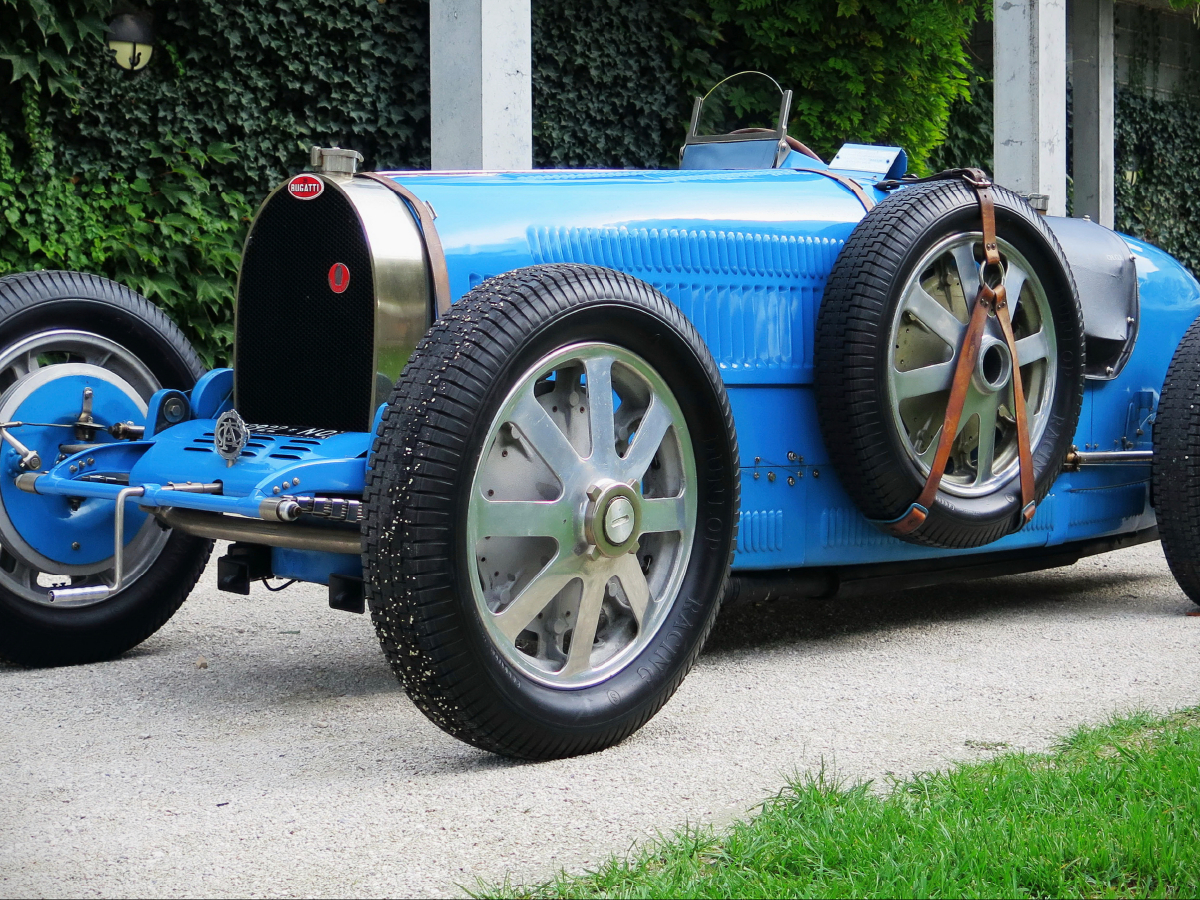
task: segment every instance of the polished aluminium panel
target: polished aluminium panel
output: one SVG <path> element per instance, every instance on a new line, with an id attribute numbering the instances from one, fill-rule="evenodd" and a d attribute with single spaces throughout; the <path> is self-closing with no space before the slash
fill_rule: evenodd
<path id="1" fill-rule="evenodd" d="M 376 300 L 373 367 L 377 375 L 371 406 L 372 412 L 388 399 L 392 388 L 420 339 L 428 329 L 432 320 L 432 301 L 429 288 L 428 266 L 421 236 L 413 216 L 399 197 L 383 185 L 369 180 L 326 177 L 326 184 L 342 191 L 352 202 L 364 228 L 372 258 Z"/>

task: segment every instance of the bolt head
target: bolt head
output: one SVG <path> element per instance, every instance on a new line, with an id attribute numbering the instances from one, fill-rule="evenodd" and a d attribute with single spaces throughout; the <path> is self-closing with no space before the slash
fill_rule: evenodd
<path id="1" fill-rule="evenodd" d="M 77 542 L 72 542 L 71 546 L 72 550 L 77 551 L 81 549 L 81 543 Z"/>
<path id="2" fill-rule="evenodd" d="M 601 496 L 603 492 L 601 488 L 597 485 L 593 485 L 587 489 L 586 496 L 593 502 L 597 501 Z"/>

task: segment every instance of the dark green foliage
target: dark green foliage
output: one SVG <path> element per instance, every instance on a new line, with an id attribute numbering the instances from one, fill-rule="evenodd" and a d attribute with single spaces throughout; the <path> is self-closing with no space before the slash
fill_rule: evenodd
<path id="1" fill-rule="evenodd" d="M 1118 91 L 1116 102 L 1116 229 L 1159 246 L 1188 266 L 1194 274 L 1200 274 L 1200 248 L 1194 239 L 1200 224 L 1200 102 L 1190 97 L 1162 98 L 1127 89 Z"/>
<path id="2" fill-rule="evenodd" d="M 709 51 L 713 35 L 701 15 L 676 4 L 634 0 L 571 0 L 535 2 L 533 6 L 533 77 L 535 165 L 542 167 L 610 167 L 653 168 L 676 165 L 694 92 L 722 77 Z"/>
<path id="3" fill-rule="evenodd" d="M 250 208 L 240 193 L 216 191 L 205 173 L 231 161 L 229 145 L 214 143 L 205 152 L 179 142 L 163 145 L 145 142 L 142 162 L 132 174 L 115 173 L 99 177 L 70 177 L 53 167 L 49 132 L 40 123 L 36 88 L 27 84 L 25 114 L 29 150 L 23 168 L 13 164 L 11 138 L 0 132 L 0 274 L 44 268 L 89 271 L 120 281 L 156 301 L 170 313 L 209 364 L 226 359 L 232 341 L 232 293 Z"/>
<path id="4" fill-rule="evenodd" d="M 236 267 L 250 211 L 283 176 L 304 168 L 309 144 L 349 146 L 364 153 L 367 168 L 423 167 L 429 164 L 428 0 L 143 0 L 152 15 L 158 45 L 145 72 L 130 75 L 111 66 L 102 40 L 106 21 L 128 7 L 124 0 L 0 0 L 0 274 L 52 266 L 102 273 L 146 293 L 170 310 L 209 361 L 227 358 Z M 962 40 L 976 13 L 977 0 L 605 0 L 533 0 L 535 161 L 544 166 L 660 167 L 674 165 L 694 97 L 729 72 L 763 68 L 797 93 L 792 132 L 829 155 L 845 139 L 901 142 L 919 163 L 943 131 L 947 108 L 965 92 Z"/>
<path id="5" fill-rule="evenodd" d="M 364 153 L 367 167 L 428 166 L 428 12 L 425 3 L 325 0 L 279 3 L 274 0 L 247 0 L 234 4 L 214 0 L 153 3 L 158 46 L 145 72 L 132 76 L 104 62 L 104 48 L 98 40 L 83 43 L 74 58 L 82 83 L 78 104 L 49 103 L 46 119 L 59 149 L 58 165 L 74 174 L 102 169 L 133 172 L 143 157 L 143 141 L 182 140 L 197 147 L 220 141 L 237 146 L 238 165 L 214 176 L 219 187 L 238 190 L 256 199 L 287 175 L 305 167 L 310 144 L 350 146 Z"/>
<path id="6" fill-rule="evenodd" d="M 928 168 L 934 172 L 949 168 L 967 166 L 980 168 L 989 173 L 993 172 L 993 99 L 991 74 L 982 66 L 977 66 L 968 76 L 968 94 L 956 99 L 950 108 L 944 143 L 934 149 L 929 156 Z"/>
<path id="7" fill-rule="evenodd" d="M 721 30 L 717 57 L 728 73 L 749 67 L 764 71 L 795 92 L 791 132 L 827 158 L 845 141 L 892 143 L 904 146 L 919 167 L 943 137 L 950 103 L 966 94 L 967 59 L 964 44 L 978 11 L 974 0 L 750 0 L 709 0 L 714 24 Z"/>
<path id="8" fill-rule="evenodd" d="M 584 877 L 566 875 L 533 889 L 486 889 L 481 896 L 590 897 L 1193 897 L 1200 888 L 1200 715 L 1193 711 L 1161 719 L 1138 715 L 1097 728 L 1080 730 L 1052 755 L 1011 754 L 900 782 L 882 797 L 865 784 L 847 787 L 822 776 L 800 780 L 763 805 L 760 815 L 720 833 L 708 828 L 689 829 L 643 848 L 630 859 L 612 858 Z"/>

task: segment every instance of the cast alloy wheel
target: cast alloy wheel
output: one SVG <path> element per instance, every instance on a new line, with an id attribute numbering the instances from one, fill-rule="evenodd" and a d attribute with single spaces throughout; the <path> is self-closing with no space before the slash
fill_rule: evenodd
<path id="1" fill-rule="evenodd" d="M 852 231 L 831 271 L 818 315 L 814 360 L 818 420 L 833 469 L 860 513 L 883 528 L 906 515 L 925 487 L 944 424 L 954 372 L 978 289 L 982 248 L 980 203 L 977 193 L 959 178 L 902 187 L 874 208 Z M 1041 216 L 1013 191 L 992 187 L 996 232 L 1016 346 L 1016 364 L 994 317 L 988 318 L 950 455 L 921 526 L 900 538 L 927 546 L 958 549 L 984 546 L 1025 526 L 1021 500 L 1012 366 L 1019 364 L 1028 421 L 1035 503 L 1046 498 L 1073 441 L 1082 403 L 1085 347 L 1082 314 L 1072 273 L 1058 241 Z"/>
<path id="2" fill-rule="evenodd" d="M 508 661 L 535 680 L 557 687 L 580 687 L 599 682 L 646 646 L 663 621 L 677 595 L 695 534 L 696 512 L 694 451 L 683 413 L 664 379 L 642 358 L 617 345 L 590 342 L 565 348 L 543 358 L 523 374 L 491 423 L 473 483 L 468 514 L 468 546 L 474 548 L 478 575 L 472 586 L 479 613 L 493 642 Z"/>
<path id="3" fill-rule="evenodd" d="M 82 445 L 112 440 L 102 426 L 143 418 L 150 396 L 161 387 L 189 390 L 203 371 L 201 360 L 176 326 L 155 306 L 126 287 L 96 276 L 72 272 L 42 271 L 0 277 L 0 421 L 25 421 L 13 433 L 38 453 L 43 470 Z M 113 501 L 30 494 L 15 487 L 21 461 L 8 443 L 0 447 L 0 657 L 27 665 L 75 664 L 111 658 L 135 646 L 159 629 L 181 605 L 200 575 L 211 551 L 211 541 L 164 530 L 130 502 L 125 515 L 123 588 L 102 601 L 50 601 L 49 589 L 61 585 L 113 584 L 114 505 Z M 98 426 L 95 431 L 75 427 L 88 403 L 92 403 Z"/>
<path id="4" fill-rule="evenodd" d="M 451 735 L 492 752 L 525 759 L 559 758 L 602 750 L 642 727 L 669 699 L 696 660 L 724 595 L 736 534 L 739 495 L 737 445 L 729 402 L 717 366 L 692 324 L 662 293 L 622 273 L 589 265 L 533 266 L 489 279 L 458 300 L 422 339 L 388 403 L 368 465 L 363 534 L 364 586 L 382 648 L 410 697 L 428 718 Z"/>
<path id="5" fill-rule="evenodd" d="M 982 254 L 981 233 L 952 235 L 928 250 L 904 285 L 891 322 L 891 358 L 888 370 L 888 392 L 893 421 L 910 461 L 927 477 L 940 440 L 957 354 L 977 292 Z M 967 394 L 956 439 L 940 488 L 950 494 L 965 497 L 987 495 L 1016 475 L 1018 454 L 1013 398 L 1013 362 L 996 317 L 987 321 L 978 361 Z M 1009 242 L 998 239 L 1021 372 L 1032 446 L 1040 441 L 1051 412 L 1056 373 L 1056 333 L 1046 291 L 1033 267 Z"/>
<path id="6" fill-rule="evenodd" d="M 92 332 L 70 329 L 52 329 L 28 335 L 0 350 L 0 422 L 16 420 L 21 404 L 37 389 L 67 375 L 82 375 L 111 384 L 126 393 L 143 415 L 151 395 L 161 387 L 157 378 L 131 350 L 114 340 Z M 0 587 L 31 602 L 50 605 L 49 591 L 54 586 L 111 583 L 114 577 L 112 557 L 79 566 L 47 558 L 24 539 L 17 524 L 11 520 L 4 505 L 0 502 Z M 156 558 L 170 536 L 149 517 L 145 518 L 125 550 L 124 566 L 130 583 L 142 575 Z M 73 440 L 70 430 L 50 435 L 51 447 Z M 87 606 L 101 601 L 89 600 L 58 600 L 55 607 Z M 50 450 L 44 464 L 53 464 L 55 450 Z M 102 501 L 83 501 L 82 505 L 99 506 Z M 83 398 L 67 397 L 65 403 L 81 402 Z"/>

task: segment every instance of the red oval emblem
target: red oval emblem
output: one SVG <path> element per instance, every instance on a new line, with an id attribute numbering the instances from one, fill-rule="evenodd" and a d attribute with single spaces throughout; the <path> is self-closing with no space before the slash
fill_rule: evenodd
<path id="1" fill-rule="evenodd" d="M 287 184 L 287 189 L 290 195 L 298 199 L 304 200 L 313 199 L 319 196 L 323 191 L 324 186 L 322 180 L 316 176 L 309 174 L 301 174 L 293 177 Z"/>
<path id="2" fill-rule="evenodd" d="M 350 278 L 350 274 L 348 268 L 342 263 L 335 263 L 330 269 L 328 273 L 328 280 L 330 288 L 334 293 L 340 294 L 347 290 Z"/>

